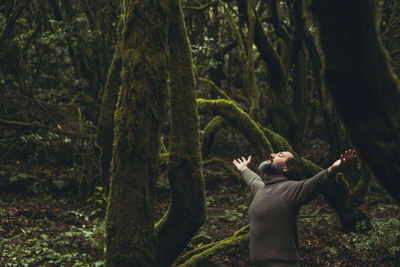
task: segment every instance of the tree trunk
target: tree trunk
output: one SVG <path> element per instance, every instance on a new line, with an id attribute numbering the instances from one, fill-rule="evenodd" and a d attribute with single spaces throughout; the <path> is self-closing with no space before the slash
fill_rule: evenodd
<path id="1" fill-rule="evenodd" d="M 167 80 L 167 9 L 166 1 L 142 1 L 124 0 L 123 5 L 123 21 L 120 47 L 122 63 L 121 82 L 121 89 L 116 107 L 113 155 L 111 167 L 111 181 L 109 203 L 107 214 L 106 231 L 107 235 L 106 242 L 107 247 L 106 262 L 108 266 L 156 266 L 154 223 L 154 183 L 158 174 L 159 140 L 160 124 L 166 112 Z"/>
<path id="2" fill-rule="evenodd" d="M 120 77 L 121 71 L 121 54 L 119 40 L 117 43 L 114 54 L 113 59 L 109 68 L 103 94 L 97 136 L 97 140 L 102 150 L 101 153 L 101 162 L 102 174 L 100 184 L 106 188 L 108 193 L 109 175 L 109 170 L 111 162 L 113 141 L 114 123 L 114 118 L 115 108 L 121 83 Z M 122 24 L 120 20 L 117 31 L 118 37 L 120 34 Z"/>
<path id="3" fill-rule="evenodd" d="M 170 266 L 190 241 L 205 220 L 206 210 L 205 206 L 204 181 L 202 170 L 202 161 L 200 143 L 200 130 L 196 99 L 196 87 L 193 69 L 192 55 L 181 8 L 179 0 L 169 0 L 169 23 L 168 40 L 170 55 L 170 78 L 171 96 L 170 100 L 171 114 L 171 127 L 170 154 L 168 175 L 171 188 L 171 203 L 167 212 L 156 226 L 157 238 L 157 251 L 158 263 L 162 266 Z"/>
<path id="4" fill-rule="evenodd" d="M 256 120 L 254 121 L 259 121 L 260 103 L 260 93 L 256 83 L 255 71 L 254 66 L 253 46 L 254 40 L 254 31 L 256 18 L 252 0 L 247 0 L 247 7 L 248 27 L 246 44 L 247 58 L 246 67 L 247 69 L 246 74 L 247 80 L 245 84 L 246 86 L 246 90 L 248 97 L 250 100 L 250 116 Z"/>
<path id="5" fill-rule="evenodd" d="M 346 127 L 352 141 L 363 158 L 383 185 L 398 202 L 400 202 L 400 178 L 400 153 L 400 83 L 390 64 L 390 60 L 380 41 L 376 23 L 376 4 L 375 0 L 357 1 L 314 1 L 311 8 L 320 25 L 320 36 L 321 46 L 325 56 L 324 76 L 326 86 L 331 93 L 339 113 Z"/>

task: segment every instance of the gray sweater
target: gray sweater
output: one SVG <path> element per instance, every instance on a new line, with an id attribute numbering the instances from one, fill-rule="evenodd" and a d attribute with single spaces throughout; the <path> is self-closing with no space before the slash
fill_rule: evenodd
<path id="1" fill-rule="evenodd" d="M 327 174 L 327 170 L 322 171 L 313 177 L 302 181 L 293 181 L 283 177 L 279 177 L 264 183 L 260 177 L 248 168 L 241 172 L 243 180 L 250 188 L 254 196 L 248 212 L 250 225 L 250 260 L 255 263 L 259 262 L 282 261 L 296 263 L 299 261 L 299 246 L 297 224 L 300 207 L 318 195 L 328 180 Z"/>

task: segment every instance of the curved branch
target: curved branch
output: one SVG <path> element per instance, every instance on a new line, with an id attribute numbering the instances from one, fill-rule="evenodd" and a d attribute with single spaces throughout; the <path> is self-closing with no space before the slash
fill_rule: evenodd
<path id="1" fill-rule="evenodd" d="M 219 115 L 231 123 L 231 125 L 237 129 L 246 137 L 249 142 L 256 150 L 257 154 L 260 158 L 264 158 L 272 152 L 272 147 L 269 141 L 262 130 L 254 120 L 245 112 L 238 106 L 231 101 L 221 99 L 215 100 L 197 99 L 198 107 L 200 113 L 211 112 L 211 113 Z"/>
<path id="2" fill-rule="evenodd" d="M 293 3 L 294 23 L 294 29 L 292 35 L 288 41 L 288 47 L 286 48 L 285 55 L 283 60 L 285 63 L 287 71 L 293 63 L 294 64 L 302 47 L 302 42 L 304 38 L 305 32 L 305 20 L 303 14 L 303 2 L 304 1 L 300 0 Z"/>
<path id="3" fill-rule="evenodd" d="M 272 23 L 278 36 L 284 41 L 287 43 L 288 42 L 291 40 L 291 37 L 287 30 L 283 27 L 280 19 L 279 10 L 277 5 L 278 0 L 270 0 L 271 12 Z"/>
<path id="4" fill-rule="evenodd" d="M 205 245 L 188 252 L 179 258 L 173 263 L 172 267 L 181 266 L 189 267 L 190 266 L 199 266 L 199 263 L 201 263 L 215 255 L 221 252 L 223 252 L 236 247 L 242 246 L 248 243 L 249 237 L 249 233 L 246 231 L 249 229 L 249 225 L 247 225 L 235 232 L 232 236 L 222 240 Z"/>
<path id="5" fill-rule="evenodd" d="M 198 77 L 198 80 L 206 82 L 210 84 L 212 89 L 216 92 L 218 97 L 232 101 L 234 101 L 222 90 L 212 81 L 208 79 L 200 77 Z"/>
<path id="6" fill-rule="evenodd" d="M 281 59 L 274 48 L 270 40 L 265 33 L 263 26 L 256 11 L 255 11 L 256 18 L 255 23 L 254 42 L 261 56 L 267 65 L 269 71 L 271 75 L 271 88 L 278 94 L 284 93 L 287 88 L 287 77 L 286 72 Z"/>
<path id="7" fill-rule="evenodd" d="M 293 150 L 293 149 L 286 139 L 281 136 L 280 135 L 265 127 L 262 127 L 260 126 L 268 140 L 270 140 L 271 144 L 273 148 L 273 151 L 288 151 Z"/>
<path id="8" fill-rule="evenodd" d="M 218 131 L 219 130 L 224 127 L 228 125 L 227 121 L 223 118 L 220 116 L 216 116 L 205 126 L 204 131 L 202 138 L 202 153 L 203 159 L 207 157 L 211 151 L 212 145 L 213 145 L 215 136 Z"/>
<path id="9" fill-rule="evenodd" d="M 229 163 L 223 159 L 219 158 L 210 158 L 212 159 L 205 160 L 203 164 L 205 166 L 209 165 L 216 164 L 225 169 L 226 170 L 239 181 L 241 180 L 241 178 L 239 174 L 236 170 L 231 167 L 232 165 L 233 164 Z"/>

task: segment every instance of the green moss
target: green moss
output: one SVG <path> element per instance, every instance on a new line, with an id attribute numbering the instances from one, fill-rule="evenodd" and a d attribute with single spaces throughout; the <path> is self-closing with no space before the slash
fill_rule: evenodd
<path id="1" fill-rule="evenodd" d="M 231 101 L 222 99 L 215 100 L 197 99 L 200 114 L 201 113 L 210 112 L 210 113 L 221 116 L 228 121 L 231 125 L 237 129 L 246 137 L 250 144 L 255 148 L 257 153 L 260 158 L 264 158 L 272 152 L 272 147 L 269 141 L 262 130 L 254 120 L 245 112 L 239 107 Z"/>
<path id="2" fill-rule="evenodd" d="M 207 157 L 211 151 L 215 136 L 220 129 L 226 126 L 227 126 L 227 122 L 220 116 L 217 116 L 210 120 L 204 128 L 203 132 L 202 141 L 202 154 L 203 158 Z"/>
<path id="3" fill-rule="evenodd" d="M 114 133 L 113 156 L 111 170 L 111 184 L 106 228 L 107 234 L 107 246 L 106 261 L 108 266 L 156 266 L 154 226 L 154 183 L 159 171 L 153 166 L 158 166 L 160 143 L 159 128 L 166 109 L 167 83 L 167 72 L 166 23 L 160 2 L 142 1 L 138 2 L 124 1 L 123 22 L 123 33 L 121 37 L 120 46 L 122 67 L 121 74 L 121 87 L 114 117 L 115 128 Z"/>
<path id="4" fill-rule="evenodd" d="M 184 267 L 195 266 L 200 266 L 205 261 L 215 255 L 222 252 L 228 251 L 233 248 L 239 247 L 243 247 L 247 245 L 249 241 L 248 225 L 238 231 L 232 236 L 228 238 L 202 246 L 186 253 L 177 259 L 171 266 L 180 266 Z"/>
<path id="5" fill-rule="evenodd" d="M 107 78 L 103 94 L 97 137 L 98 142 L 102 150 L 101 152 L 102 180 L 100 184 L 108 191 L 109 179 L 109 169 L 112 155 L 114 120 L 115 108 L 118 98 L 118 93 L 120 88 L 121 56 L 119 48 L 121 46 L 117 43 L 110 67 L 108 71 Z M 120 33 L 122 25 L 121 19 L 118 26 L 117 32 Z"/>
<path id="6" fill-rule="evenodd" d="M 169 266 L 183 250 L 202 224 L 205 218 L 204 180 L 202 170 L 202 160 L 200 146 L 200 130 L 196 99 L 196 87 L 193 68 L 192 56 L 179 0 L 169 1 L 169 14 L 168 18 L 170 22 L 168 36 L 169 51 L 171 60 L 170 69 L 170 84 L 171 92 L 170 96 L 171 126 L 168 176 L 171 188 L 171 203 L 166 215 L 156 224 L 157 238 L 157 251 L 158 263 L 163 266 Z"/>
<path id="7" fill-rule="evenodd" d="M 293 150 L 291 146 L 286 139 L 281 136 L 280 135 L 265 127 L 261 127 L 266 136 L 270 141 L 274 151 L 288 151 Z"/>

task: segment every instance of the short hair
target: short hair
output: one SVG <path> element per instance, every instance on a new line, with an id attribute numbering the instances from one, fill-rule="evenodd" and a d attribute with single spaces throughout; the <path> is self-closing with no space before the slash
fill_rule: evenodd
<path id="1" fill-rule="evenodd" d="M 286 176 L 291 179 L 295 180 L 299 180 L 303 169 L 303 162 L 299 154 L 294 151 L 290 151 L 288 152 L 292 153 L 293 157 L 288 158 L 286 161 L 286 166 L 287 166 L 289 170 L 286 172 L 285 171 L 285 176 Z"/>

